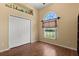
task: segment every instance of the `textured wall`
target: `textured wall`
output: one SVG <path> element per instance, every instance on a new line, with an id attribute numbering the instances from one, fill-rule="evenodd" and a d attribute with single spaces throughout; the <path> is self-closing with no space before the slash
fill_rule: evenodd
<path id="1" fill-rule="evenodd" d="M 9 23 L 8 22 L 10 14 L 11 15 L 18 16 L 23 18 L 27 18 L 27 19 L 31 20 L 32 26 L 32 30 L 31 28 L 32 32 L 31 31 L 32 35 L 31 33 L 31 38 L 32 40 L 31 41 L 33 42 L 37 40 L 38 38 L 38 30 L 37 26 L 38 28 L 37 24 L 37 20 L 38 16 L 37 17 L 38 11 L 30 5 L 28 4 L 22 4 L 24 5 L 32 9 L 33 9 L 34 13 L 33 11 L 34 15 L 33 16 L 25 13 L 23 13 L 19 11 L 15 10 L 11 8 L 5 7 L 5 4 L 0 4 L 0 50 L 2 50 L 7 49 L 9 45 L 8 42 L 9 38 L 8 40 L 9 37 L 8 34 L 9 36 L 8 31 L 8 27 Z"/>
<path id="2" fill-rule="evenodd" d="M 58 14 L 57 15 L 61 17 L 58 21 L 57 34 L 57 39 L 56 40 L 44 39 L 42 31 L 42 23 L 40 22 L 39 25 L 39 37 L 40 39 L 38 40 L 46 42 L 53 44 L 56 44 L 64 46 L 75 49 L 77 48 L 77 18 L 79 11 L 79 4 L 66 4 L 62 3 L 64 4 L 60 3 L 58 4 L 53 4 L 44 8 L 40 10 L 39 11 L 39 15 L 40 15 L 39 19 L 41 19 L 39 21 L 41 21 L 42 20 L 44 15 L 48 12 L 50 11 L 54 11 Z"/>

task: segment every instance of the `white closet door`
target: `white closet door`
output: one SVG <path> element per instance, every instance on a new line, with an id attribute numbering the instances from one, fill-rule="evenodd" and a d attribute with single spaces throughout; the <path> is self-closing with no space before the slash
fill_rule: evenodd
<path id="1" fill-rule="evenodd" d="M 21 18 L 10 16 L 9 19 L 9 47 L 11 48 L 15 47 L 28 43 L 30 43 L 30 34 L 31 36 L 30 31 L 31 27 L 30 26 L 30 20 L 28 20 Z"/>

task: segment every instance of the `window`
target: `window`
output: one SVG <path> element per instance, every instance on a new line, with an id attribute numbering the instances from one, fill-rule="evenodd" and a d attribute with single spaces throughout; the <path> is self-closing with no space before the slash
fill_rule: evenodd
<path id="1" fill-rule="evenodd" d="M 44 38 L 51 39 L 56 39 L 56 28 L 44 28 Z"/>
<path id="2" fill-rule="evenodd" d="M 58 19 L 58 17 L 55 12 L 51 12 L 47 13 L 44 17 L 43 20 L 55 20 L 57 17 Z"/>
<path id="3" fill-rule="evenodd" d="M 43 19 L 43 28 L 44 38 L 51 39 L 56 39 L 56 35 L 57 25 L 57 19 L 58 17 L 55 12 L 50 12 L 46 14 Z"/>

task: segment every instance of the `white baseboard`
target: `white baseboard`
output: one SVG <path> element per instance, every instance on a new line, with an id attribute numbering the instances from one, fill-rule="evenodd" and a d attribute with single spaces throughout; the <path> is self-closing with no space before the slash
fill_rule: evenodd
<path id="1" fill-rule="evenodd" d="M 63 47 L 69 49 L 76 51 L 78 50 L 76 48 L 72 48 L 70 47 L 57 44 L 53 44 L 55 45 Z"/>
<path id="2" fill-rule="evenodd" d="M 31 43 L 37 42 L 37 40 L 33 40 L 35 41 L 31 41 Z"/>
<path id="3" fill-rule="evenodd" d="M 10 46 L 9 48 L 2 50 L 0 50 L 0 52 L 4 52 L 5 51 L 10 50 Z M 35 41 L 31 41 L 31 43 L 37 42 Z M 21 45 L 20 44 L 20 46 L 21 46 Z M 18 47 L 18 46 L 17 45 L 17 47 Z"/>
<path id="4" fill-rule="evenodd" d="M 62 47 L 66 48 L 76 51 L 78 50 L 75 48 L 73 48 L 61 45 L 52 43 L 48 43 L 50 44 L 56 45 Z M 0 52 L 4 52 L 5 51 L 10 50 L 10 48 L 7 49 L 1 50 L 0 51 Z M 35 42 L 37 41 L 32 41 L 32 43 Z M 47 43 L 49 42 L 45 42 Z M 44 42 L 44 41 L 43 40 L 43 42 Z"/>
<path id="5" fill-rule="evenodd" d="M 62 47 L 69 49 L 76 51 L 78 50 L 75 48 L 73 48 L 61 45 L 52 43 L 46 42 L 47 43 L 51 44 Z M 44 42 L 44 41 L 43 40 L 43 42 Z"/>
<path id="6" fill-rule="evenodd" d="M 0 52 L 4 52 L 5 51 L 10 50 L 10 48 L 7 49 L 1 50 L 0 51 Z"/>

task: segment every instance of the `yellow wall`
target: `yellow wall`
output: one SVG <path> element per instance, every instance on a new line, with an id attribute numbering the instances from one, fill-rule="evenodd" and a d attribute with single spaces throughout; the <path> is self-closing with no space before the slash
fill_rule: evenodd
<path id="1" fill-rule="evenodd" d="M 24 5 L 32 9 L 33 9 L 34 13 L 34 15 L 32 16 L 28 14 L 24 13 L 21 12 L 7 7 L 6 8 L 4 4 L 0 4 L 0 50 L 3 50 L 8 48 L 8 39 L 9 41 L 8 36 L 8 19 L 9 21 L 8 17 L 11 15 L 18 16 L 25 18 L 31 19 L 32 21 L 32 27 L 31 31 L 32 29 L 32 34 L 30 35 L 32 35 L 31 39 L 32 37 L 32 42 L 37 41 L 39 39 L 41 41 L 47 42 L 52 44 L 56 44 L 69 47 L 71 48 L 75 48 L 76 50 L 77 46 L 77 16 L 79 12 L 79 11 L 78 7 L 79 9 L 79 4 L 53 4 L 44 8 L 40 10 L 39 9 L 39 14 L 37 10 L 30 5 L 28 4 L 22 4 Z M 45 14 L 46 13 L 50 11 L 54 11 L 58 14 L 57 15 L 61 17 L 62 18 L 58 20 L 58 27 L 57 31 L 58 35 L 57 33 L 57 38 L 56 40 L 52 40 L 46 39 L 43 38 L 42 25 L 41 21 L 43 17 Z"/>
<path id="2" fill-rule="evenodd" d="M 47 42 L 53 44 L 61 45 L 67 47 L 75 49 L 77 48 L 77 18 L 79 11 L 79 4 L 63 4 L 65 3 L 61 4 L 62 3 L 58 4 L 53 4 L 44 8 L 40 10 L 39 11 L 39 16 L 40 14 L 39 20 L 40 18 L 39 23 L 40 21 L 39 26 L 39 40 L 42 41 Z M 61 17 L 58 21 L 57 34 L 57 39 L 56 40 L 44 39 L 42 31 L 42 25 L 41 20 L 42 20 L 44 15 L 48 12 L 50 11 L 54 11 L 58 14 L 57 15 Z"/>
<path id="3" fill-rule="evenodd" d="M 8 24 L 9 16 L 12 15 L 21 17 L 32 20 L 31 22 L 32 24 L 32 30 L 31 28 L 32 32 L 32 36 L 31 39 L 32 37 L 32 42 L 36 41 L 38 38 L 38 29 L 37 26 L 38 28 L 37 24 L 38 20 L 37 22 L 38 15 L 37 17 L 38 11 L 32 7 L 30 6 L 32 5 L 26 4 L 22 4 L 24 5 L 32 9 L 33 9 L 34 13 L 33 11 L 34 15 L 33 16 L 25 13 L 23 13 L 19 11 L 15 10 L 11 8 L 5 7 L 5 4 L 0 4 L 0 50 L 2 50 L 7 49 L 9 45 L 8 42 L 9 38 L 8 40 L 9 35 L 8 37 L 9 33 L 8 35 Z"/>

